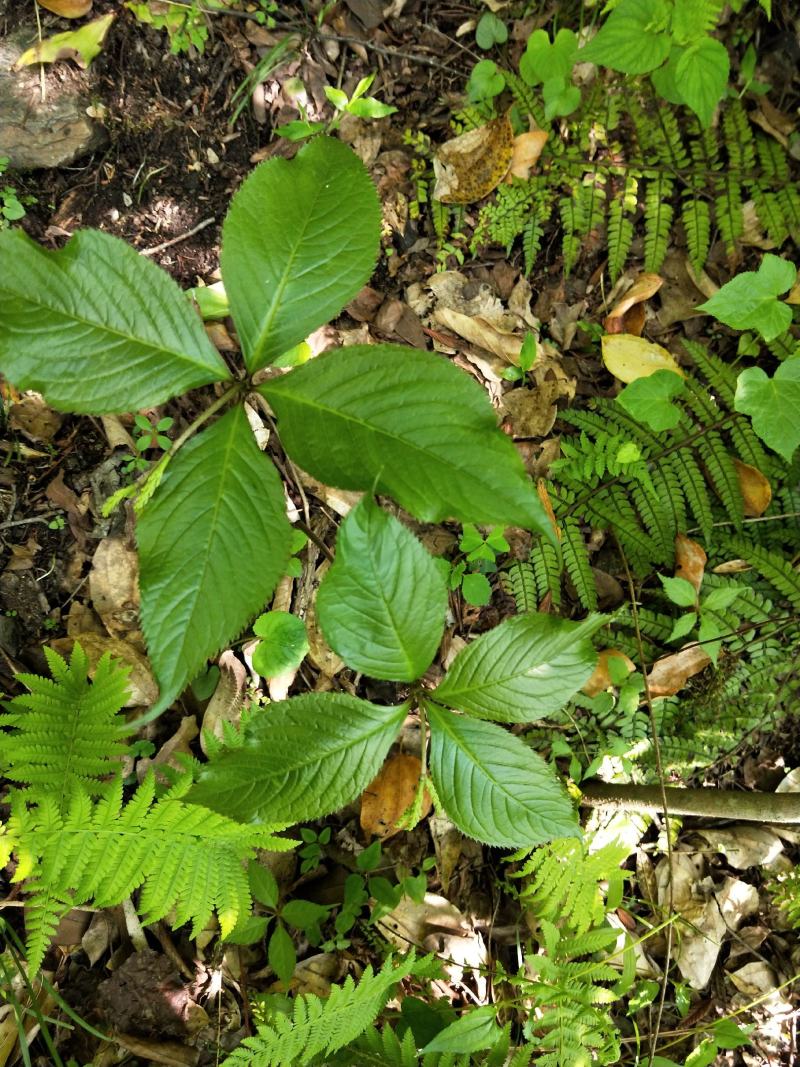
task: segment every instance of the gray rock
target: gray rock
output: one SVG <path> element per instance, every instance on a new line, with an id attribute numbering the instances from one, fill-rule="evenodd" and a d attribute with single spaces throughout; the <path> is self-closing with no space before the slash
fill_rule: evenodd
<path id="1" fill-rule="evenodd" d="M 106 138 L 104 128 L 85 113 L 89 103 L 86 76 L 73 76 L 71 71 L 59 79 L 47 74 L 46 99 L 42 101 L 38 65 L 14 70 L 14 64 L 25 49 L 18 33 L 11 38 L 0 39 L 0 156 L 9 157 L 11 169 L 22 170 L 57 167 L 70 164 L 103 144 Z"/>

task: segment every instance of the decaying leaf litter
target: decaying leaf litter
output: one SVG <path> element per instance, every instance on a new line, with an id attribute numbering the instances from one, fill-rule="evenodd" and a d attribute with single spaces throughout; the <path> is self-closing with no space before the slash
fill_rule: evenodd
<path id="1" fill-rule="evenodd" d="M 484 386 L 533 475 L 541 478 L 558 453 L 559 411 L 596 395 L 609 396 L 653 369 L 683 373 L 671 337 L 678 326 L 697 337 L 705 320 L 693 310 L 732 274 L 720 245 L 704 277 L 697 277 L 677 243 L 657 277 L 632 265 L 609 293 L 602 284 L 603 245 L 589 246 L 566 278 L 554 243 L 525 278 L 519 253 L 486 246 L 476 258 L 436 260 L 437 238 L 413 177 L 414 154 L 403 131 L 424 131 L 437 146 L 440 200 L 464 204 L 465 227 L 475 222 L 475 205 L 515 168 L 535 168 L 542 137 L 524 134 L 514 143 L 506 116 L 487 131 L 453 137 L 449 119 L 459 107 L 472 60 L 471 7 L 445 11 L 412 2 L 393 4 L 388 14 L 372 4 L 339 4 L 322 32 L 299 45 L 259 88 L 236 124 L 229 124 L 232 94 L 274 42 L 274 33 L 248 20 L 215 18 L 205 56 L 165 57 L 165 41 L 121 13 L 115 20 L 95 66 L 110 127 L 109 147 L 72 172 L 38 172 L 25 182 L 37 199 L 24 226 L 56 247 L 75 229 L 94 224 L 149 252 L 185 286 L 214 284 L 220 222 L 230 193 L 256 162 L 294 147 L 269 137 L 270 128 L 298 117 L 291 79 L 303 82 L 309 118 L 326 115 L 325 85 L 378 70 L 374 90 L 399 112 L 377 122 L 347 121 L 339 132 L 370 168 L 383 202 L 385 255 L 376 275 L 339 320 L 308 338 L 313 355 L 337 345 L 389 339 L 444 353 Z M 133 665 L 131 708 L 145 708 L 156 695 L 138 624 L 138 589 L 130 519 L 103 516 L 102 502 L 123 483 L 137 430 L 131 418 L 67 419 L 5 388 L 9 414 L 1 481 L 3 555 L 0 682 L 11 693 L 16 670 L 42 670 L 41 642 L 66 652 L 78 638 L 93 662 L 107 650 Z M 318 992 L 377 958 L 370 935 L 355 926 L 346 945 L 319 951 L 298 928 L 293 932 L 298 963 L 287 982 L 256 947 L 222 947 L 212 927 L 191 942 L 159 924 L 143 936 L 129 914 L 76 912 L 57 932 L 48 973 L 60 996 L 95 1026 L 120 1030 L 108 1046 L 77 1031 L 61 1045 L 62 1056 L 100 1064 L 122 1049 L 130 1062 L 207 1063 L 213 1048 L 230 1049 L 250 1026 L 258 992 Z M 668 948 L 692 1003 L 690 1022 L 755 1003 L 756 1049 L 733 1063 L 792 1062 L 784 1040 L 791 1027 L 797 947 L 762 890 L 769 875 L 793 863 L 797 842 L 791 830 L 693 821 L 665 826 L 602 813 L 590 816 L 603 837 L 628 843 L 631 896 L 648 902 L 648 921 L 670 907 L 681 935 Z M 382 875 L 425 872 L 428 889 L 418 901 L 407 897 L 380 920 L 377 931 L 400 948 L 412 943 L 443 958 L 445 975 L 432 990 L 444 1003 L 487 1003 L 499 998 L 492 967 L 514 968 L 521 915 L 497 854 L 462 836 L 420 796 L 422 823 L 399 833 L 393 825 L 415 799 L 413 785 L 420 754 L 418 723 L 410 718 L 397 752 L 356 809 L 325 820 L 331 832 L 319 847 L 320 864 L 303 871 L 291 853 L 263 857 L 284 894 L 324 905 L 341 905 L 343 880 L 372 836 L 382 841 Z M 358 497 L 320 486 L 283 458 L 289 505 L 310 531 L 297 577 L 279 587 L 273 607 L 305 619 L 309 647 L 305 658 L 282 678 L 259 675 L 254 638 L 226 651 L 172 713 L 146 728 L 129 777 L 197 750 L 201 725 L 216 733 L 239 720 L 243 705 L 285 693 L 335 690 L 392 700 L 391 685 L 358 677 L 326 644 L 315 618 L 315 592 L 328 567 L 336 524 L 350 512 Z M 766 732 L 719 766 L 707 781 L 774 789 L 796 762 L 787 746 Z M 458 649 L 514 612 L 509 596 L 495 579 L 491 603 L 479 608 L 452 594 L 449 626 L 433 674 L 449 664 Z M 651 695 L 679 693 L 712 662 L 706 650 L 688 643 L 649 666 Z M 662 931 L 643 943 L 636 964 L 641 979 L 660 980 L 668 944 Z M 428 549 L 453 559 L 460 533 L 456 525 L 414 526 Z M 770 488 L 742 464 L 738 471 L 748 513 L 757 518 L 768 504 Z M 527 332 L 547 332 L 528 375 L 511 387 L 507 372 L 518 367 Z M 0 1059 L 11 1064 L 20 1056 L 19 1033 L 8 1011 L 0 1019 Z M 705 563 L 686 538 L 675 574 L 698 587 Z M 147 413 L 154 425 L 167 414 L 176 420 L 174 435 L 196 414 L 183 404 Z M 253 404 L 250 425 L 268 443 L 271 427 L 269 410 Z M 621 906 L 616 913 L 622 926 L 642 936 L 641 916 Z M 603 325 L 602 360 L 586 339 L 585 323 Z M 528 547 L 521 532 L 510 531 L 511 555 L 522 559 Z M 536 26 L 534 17 L 512 21 L 518 43 Z M 233 341 L 222 322 L 211 336 L 222 351 Z M 606 689 L 620 678 L 612 666 L 592 683 Z M 608 652 L 625 673 L 635 666 L 623 653 Z M 58 1005 L 42 991 L 38 1008 L 51 1015 Z M 676 1031 L 682 1026 L 675 1011 L 664 1017 Z M 466 177 L 455 178 L 462 149 Z M 90 17 L 101 17 L 109 6 L 97 3 Z M 645 1011 L 639 1028 L 655 1023 Z M 308 828 L 321 840 L 322 824 Z"/>

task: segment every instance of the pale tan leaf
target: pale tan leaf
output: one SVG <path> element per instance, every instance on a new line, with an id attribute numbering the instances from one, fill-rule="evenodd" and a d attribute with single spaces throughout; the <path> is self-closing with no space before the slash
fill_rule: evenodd
<path id="1" fill-rule="evenodd" d="M 518 364 L 520 351 L 523 343 L 523 337 L 512 333 L 505 333 L 495 325 L 480 317 L 467 315 L 448 307 L 438 305 L 434 312 L 434 319 L 466 340 L 502 358 L 512 364 Z"/>
<path id="2" fill-rule="evenodd" d="M 220 740 L 224 737 L 223 723 L 227 722 L 235 726 L 239 725 L 245 692 L 247 685 L 247 672 L 241 661 L 230 650 L 226 650 L 219 657 L 218 664 L 220 675 L 216 688 L 204 712 L 200 737 L 200 746 L 204 754 L 208 754 L 204 735 L 206 731 Z"/>
<path id="3" fill-rule="evenodd" d="M 748 517 L 759 517 L 767 510 L 772 498 L 772 490 L 769 480 L 755 467 L 740 461 L 737 457 L 732 457 L 744 503 L 744 514 Z"/>
<path id="4" fill-rule="evenodd" d="M 609 673 L 609 661 L 614 660 L 622 661 L 629 674 L 635 670 L 635 664 L 625 653 L 617 649 L 610 648 L 598 652 L 598 662 L 592 674 L 581 690 L 587 695 L 592 697 L 612 687 L 614 683 Z"/>
<path id="5" fill-rule="evenodd" d="M 604 364 L 611 374 L 626 383 L 648 376 L 659 370 L 668 370 L 685 377 L 684 373 L 672 355 L 660 345 L 630 334 L 607 334 L 602 337 L 602 356 Z"/>
<path id="6" fill-rule="evenodd" d="M 434 156 L 434 170 L 436 182 L 433 192 L 433 198 L 446 203 L 468 204 L 483 199 L 500 183 L 507 172 L 512 159 L 514 137 L 509 115 L 505 114 L 474 130 L 470 130 L 443 144 Z"/>
<path id="7" fill-rule="evenodd" d="M 631 310 L 650 298 L 661 288 L 664 280 L 660 275 L 653 273 L 643 273 L 634 282 L 624 295 L 616 303 L 609 314 L 605 319 L 603 325 L 608 334 L 628 333 L 637 335 L 641 332 L 641 328 L 635 330 L 628 328 L 628 314 Z"/>
<path id="8" fill-rule="evenodd" d="M 675 576 L 682 578 L 691 583 L 695 590 L 699 592 L 703 579 L 707 556 L 701 545 L 691 539 L 687 535 L 680 533 L 675 537 Z"/>
<path id="9" fill-rule="evenodd" d="M 9 424 L 33 441 L 47 443 L 51 442 L 60 429 L 64 419 L 64 415 L 54 411 L 47 404 L 41 394 L 34 392 L 29 392 L 10 407 L 8 414 Z"/>
<path id="10" fill-rule="evenodd" d="M 506 182 L 511 182 L 513 177 L 527 180 L 540 157 L 548 136 L 547 132 L 543 130 L 532 130 L 532 131 L 520 134 L 514 139 L 512 158 L 505 178 Z"/>
<path id="11" fill-rule="evenodd" d="M 701 671 L 711 663 L 711 658 L 702 646 L 693 643 L 686 646 L 676 653 L 658 660 L 653 665 L 648 677 L 648 687 L 652 697 L 670 696 L 680 691 L 689 679 Z"/>
<path id="12" fill-rule="evenodd" d="M 139 592 L 138 583 L 138 556 L 135 550 L 121 538 L 107 538 L 99 544 L 92 561 L 92 568 L 89 579 L 89 589 L 93 607 L 111 635 L 122 637 L 138 629 Z"/>
<path id="13" fill-rule="evenodd" d="M 413 755 L 400 753 L 388 759 L 377 776 L 364 791 L 361 798 L 360 824 L 365 833 L 385 838 L 397 832 L 397 823 L 414 802 L 422 770 L 420 758 Z M 423 802 L 423 817 L 431 808 L 431 799 L 426 791 Z"/>

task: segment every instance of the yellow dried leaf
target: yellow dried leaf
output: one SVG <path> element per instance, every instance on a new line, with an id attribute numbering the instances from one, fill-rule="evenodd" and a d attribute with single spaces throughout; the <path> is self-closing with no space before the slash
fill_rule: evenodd
<path id="1" fill-rule="evenodd" d="M 507 172 L 512 159 L 514 138 L 509 116 L 505 114 L 476 129 L 468 131 L 442 145 L 434 157 L 434 172 L 436 177 L 433 198 L 445 203 L 468 204 L 484 198 L 500 183 Z"/>
<path id="2" fill-rule="evenodd" d="M 75 19 L 83 17 L 91 10 L 92 6 L 93 0 L 37 0 L 40 6 L 53 13 L 61 17 L 69 19 Z"/>
<path id="3" fill-rule="evenodd" d="M 548 136 L 547 132 L 543 130 L 534 130 L 518 135 L 514 140 L 511 162 L 505 179 L 508 183 L 514 177 L 526 180 L 530 177 L 531 171 L 538 161 Z"/>
<path id="4" fill-rule="evenodd" d="M 396 825 L 403 814 L 413 803 L 419 783 L 421 772 L 421 762 L 418 757 L 402 753 L 389 758 L 378 775 L 362 794 L 360 824 L 366 834 L 387 837 L 396 832 Z M 431 801 L 426 791 L 423 806 L 423 815 L 430 811 Z"/>
<path id="5" fill-rule="evenodd" d="M 15 65 L 18 68 L 38 63 L 54 62 L 60 59 L 73 59 L 82 69 L 86 69 L 101 50 L 103 40 L 115 17 L 113 13 L 83 25 L 79 29 L 57 34 L 52 37 L 39 42 L 27 50 L 20 56 Z"/>
<path id="6" fill-rule="evenodd" d="M 767 510 L 772 498 L 772 489 L 769 481 L 760 470 L 733 457 L 733 462 L 739 482 L 744 504 L 744 514 L 748 517 L 759 517 Z"/>
<path id="7" fill-rule="evenodd" d="M 602 356 L 604 364 L 611 374 L 625 383 L 629 383 L 639 378 L 648 376 L 660 370 L 668 370 L 685 377 L 684 373 L 672 355 L 660 345 L 630 334 L 607 334 L 602 337 Z"/>
<path id="8" fill-rule="evenodd" d="M 598 655 L 598 662 L 592 674 L 581 690 L 588 696 L 593 697 L 608 689 L 614 684 L 609 671 L 609 660 L 617 659 L 623 662 L 629 673 L 635 671 L 635 663 L 623 652 L 614 648 L 601 650 Z"/>
<path id="9" fill-rule="evenodd" d="M 675 539 L 675 576 L 680 577 L 691 583 L 695 590 L 699 592 L 702 583 L 707 557 L 704 548 L 684 534 L 678 534 Z"/>

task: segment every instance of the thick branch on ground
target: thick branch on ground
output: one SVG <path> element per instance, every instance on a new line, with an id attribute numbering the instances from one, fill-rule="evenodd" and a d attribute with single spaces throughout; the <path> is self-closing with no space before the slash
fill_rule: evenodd
<path id="1" fill-rule="evenodd" d="M 600 782 L 590 782 L 583 786 L 582 805 L 594 807 L 607 806 L 631 812 L 663 812 L 663 798 L 665 793 L 670 815 L 686 815 L 768 823 L 800 824 L 800 793 L 763 793 L 751 791 L 733 792 L 707 788 L 694 789 L 668 788 L 664 791 L 658 786 L 611 785 Z"/>

